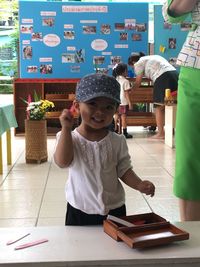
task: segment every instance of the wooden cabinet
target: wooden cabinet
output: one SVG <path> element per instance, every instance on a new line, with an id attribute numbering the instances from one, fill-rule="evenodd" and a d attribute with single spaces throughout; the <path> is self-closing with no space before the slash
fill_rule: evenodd
<path id="1" fill-rule="evenodd" d="M 47 129 L 48 135 L 55 135 L 60 129 L 59 116 L 61 112 L 64 108 L 70 108 L 74 99 L 76 85 L 79 79 L 14 79 L 14 99 L 15 113 L 18 124 L 18 126 L 15 130 L 16 135 L 24 134 L 25 128 L 24 122 L 26 117 L 26 104 L 21 100 L 23 99 L 27 100 L 30 93 L 31 98 L 34 99 L 34 91 L 43 99 L 47 99 L 55 103 L 55 111 L 51 112 L 47 114 Z"/>

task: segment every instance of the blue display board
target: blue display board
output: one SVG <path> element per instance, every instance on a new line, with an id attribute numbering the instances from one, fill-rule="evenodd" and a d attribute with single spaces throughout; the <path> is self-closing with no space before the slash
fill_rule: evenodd
<path id="1" fill-rule="evenodd" d="M 119 62 L 127 63 L 128 58 L 131 53 L 142 51 L 148 55 L 148 3 L 117 3 L 61 2 L 31 1 L 19 0 L 20 48 L 20 78 L 80 78 L 88 73 L 101 72 L 110 74 L 114 65 Z"/>
<path id="2" fill-rule="evenodd" d="M 165 58 L 173 65 L 176 67 L 176 59 L 179 53 L 186 38 L 188 32 L 189 31 L 191 26 L 189 18 L 188 21 L 181 24 L 170 24 L 165 22 L 162 15 L 162 5 L 155 5 L 154 8 L 154 54 L 160 55 Z"/>

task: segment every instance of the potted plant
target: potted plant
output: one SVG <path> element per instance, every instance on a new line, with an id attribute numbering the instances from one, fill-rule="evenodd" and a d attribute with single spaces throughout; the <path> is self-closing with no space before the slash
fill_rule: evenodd
<path id="1" fill-rule="evenodd" d="M 26 111 L 27 117 L 25 121 L 25 153 L 26 163 L 39 163 L 47 161 L 48 156 L 47 149 L 47 125 L 45 117 L 46 112 L 51 111 L 54 107 L 54 103 L 50 101 L 40 99 L 36 93 L 35 91 L 34 94 L 34 101 L 31 100 L 31 96 L 29 94 L 28 100 L 23 100 L 27 105 Z"/>

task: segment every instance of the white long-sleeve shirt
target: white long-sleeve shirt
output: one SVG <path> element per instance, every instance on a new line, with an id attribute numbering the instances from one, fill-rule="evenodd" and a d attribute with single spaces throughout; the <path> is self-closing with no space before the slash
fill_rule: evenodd
<path id="1" fill-rule="evenodd" d="M 88 214 L 99 214 L 104 215 L 108 214 L 109 210 L 117 208 L 121 206 L 125 203 L 125 193 L 122 185 L 119 179 L 126 171 L 132 167 L 126 141 L 123 135 L 119 135 L 110 131 L 108 135 L 98 142 L 90 141 L 81 136 L 76 129 L 72 132 L 72 136 L 74 147 L 74 158 L 69 168 L 69 176 L 66 185 L 65 193 L 67 201 L 74 207 Z M 57 133 L 57 140 L 59 139 L 60 133 Z"/>

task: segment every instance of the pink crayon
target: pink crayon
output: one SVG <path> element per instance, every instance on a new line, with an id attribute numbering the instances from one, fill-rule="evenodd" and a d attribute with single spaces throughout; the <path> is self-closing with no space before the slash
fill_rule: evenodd
<path id="1" fill-rule="evenodd" d="M 71 116 L 72 114 L 74 117 L 76 110 L 75 112 L 75 107 L 72 105 L 70 109 Z"/>
<path id="2" fill-rule="evenodd" d="M 42 239 L 38 240 L 31 242 L 20 245 L 16 247 L 15 246 L 15 250 L 18 250 L 34 246 L 47 242 L 48 242 L 48 239 Z"/>

